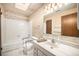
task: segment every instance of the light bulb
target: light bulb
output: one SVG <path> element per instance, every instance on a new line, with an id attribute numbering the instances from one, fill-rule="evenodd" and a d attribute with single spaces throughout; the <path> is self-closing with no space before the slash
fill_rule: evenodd
<path id="1" fill-rule="evenodd" d="M 62 7 L 62 4 L 60 3 L 58 4 L 59 8 Z"/>

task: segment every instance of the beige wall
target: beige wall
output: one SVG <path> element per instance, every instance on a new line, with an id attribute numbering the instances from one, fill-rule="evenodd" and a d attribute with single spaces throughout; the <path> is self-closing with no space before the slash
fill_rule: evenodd
<path id="1" fill-rule="evenodd" d="M 43 31 L 42 30 L 43 18 L 43 13 L 44 15 L 43 8 L 44 7 L 41 8 L 34 14 L 30 17 L 30 19 L 32 22 L 32 32 L 33 34 L 31 35 L 38 37 L 42 36 Z"/>

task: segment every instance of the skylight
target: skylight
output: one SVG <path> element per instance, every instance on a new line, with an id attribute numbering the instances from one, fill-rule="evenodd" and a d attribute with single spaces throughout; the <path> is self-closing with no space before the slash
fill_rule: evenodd
<path id="1" fill-rule="evenodd" d="M 28 3 L 17 3 L 16 2 L 15 7 L 24 11 L 27 10 L 30 4 Z"/>

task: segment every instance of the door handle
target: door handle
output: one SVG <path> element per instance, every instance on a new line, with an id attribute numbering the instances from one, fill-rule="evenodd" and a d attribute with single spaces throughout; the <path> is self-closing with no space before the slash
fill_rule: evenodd
<path id="1" fill-rule="evenodd" d="M 3 49 L 1 48 L 0 48 L 1 51 Z"/>

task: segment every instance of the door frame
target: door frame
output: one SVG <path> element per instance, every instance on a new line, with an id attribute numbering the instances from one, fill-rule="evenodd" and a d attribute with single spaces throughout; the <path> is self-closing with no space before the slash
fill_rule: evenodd
<path id="1" fill-rule="evenodd" d="M 0 57 L 1 55 L 1 49 L 2 51 L 1 44 L 1 16 L 2 12 L 1 11 L 1 7 L 0 9 Z"/>

